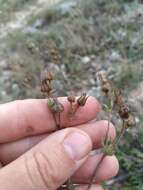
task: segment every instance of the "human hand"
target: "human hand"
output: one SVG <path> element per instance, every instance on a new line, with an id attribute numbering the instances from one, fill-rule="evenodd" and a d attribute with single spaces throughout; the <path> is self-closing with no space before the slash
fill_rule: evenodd
<path id="1" fill-rule="evenodd" d="M 3 190 L 54 190 L 63 184 L 66 180 L 72 176 L 72 180 L 76 183 L 80 184 L 75 190 L 86 189 L 87 185 L 93 173 L 94 169 L 100 160 L 101 155 L 88 155 L 93 148 L 98 149 L 101 145 L 101 140 L 105 137 L 107 126 L 107 121 L 87 122 L 95 118 L 100 108 L 99 103 L 91 96 L 84 107 L 79 108 L 72 122 L 67 119 L 67 114 L 69 109 L 69 105 L 66 98 L 59 98 L 59 100 L 64 106 L 64 111 L 61 115 L 61 125 L 67 128 L 57 131 L 55 122 L 52 114 L 48 108 L 46 100 L 27 100 L 17 101 L 1 105 L 0 110 L 0 159 L 1 163 L 0 176 L 0 189 Z M 90 190 L 103 190 L 99 183 L 112 177 L 117 174 L 119 166 L 115 156 L 106 156 L 96 174 L 95 183 Z M 115 130 L 112 124 L 110 124 L 109 134 L 112 139 L 115 138 Z"/>

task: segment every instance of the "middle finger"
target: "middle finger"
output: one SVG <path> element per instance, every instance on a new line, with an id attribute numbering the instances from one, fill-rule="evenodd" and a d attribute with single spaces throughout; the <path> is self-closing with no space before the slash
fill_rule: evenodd
<path id="1" fill-rule="evenodd" d="M 4 165 L 9 163 L 17 158 L 33 147 L 35 145 L 45 138 L 47 138 L 49 134 L 42 134 L 44 135 L 32 136 L 34 137 L 29 137 L 19 140 L 9 143 L 1 144 L 0 147 L 0 160 Z M 97 122 L 80 125 L 77 127 L 83 130 L 89 135 L 92 140 L 93 144 L 93 148 L 99 148 L 101 145 L 101 143 L 106 134 L 107 129 L 108 121 L 97 121 Z M 109 135 L 113 140 L 115 137 L 115 129 L 113 125 L 111 123 L 110 126 Z"/>

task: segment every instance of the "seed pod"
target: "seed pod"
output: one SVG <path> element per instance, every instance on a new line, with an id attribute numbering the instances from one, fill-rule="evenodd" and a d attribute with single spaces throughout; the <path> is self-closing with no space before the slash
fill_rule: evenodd
<path id="1" fill-rule="evenodd" d="M 111 90 L 111 83 L 110 85 L 109 81 L 107 81 L 103 83 L 101 87 L 102 92 L 103 92 L 107 95 Z"/>
<path id="2" fill-rule="evenodd" d="M 114 90 L 115 102 L 113 102 L 119 106 L 119 107 L 124 104 L 124 101 L 122 93 L 120 89 L 116 88 L 114 88 Z"/>
<path id="3" fill-rule="evenodd" d="M 103 151 L 105 155 L 111 156 L 115 154 L 116 150 L 116 148 L 115 144 L 111 143 L 107 146 L 103 147 Z"/>
<path id="4" fill-rule="evenodd" d="M 54 113 L 60 113 L 64 111 L 64 107 L 60 102 L 59 103 L 57 99 L 53 98 L 48 98 L 48 103 L 47 101 L 49 109 Z"/>
<path id="5" fill-rule="evenodd" d="M 48 98 L 47 102 L 48 106 L 50 109 L 51 110 L 52 110 L 55 104 L 55 102 L 53 98 Z"/>
<path id="6" fill-rule="evenodd" d="M 101 89 L 101 91 L 105 93 L 106 96 L 110 96 L 111 92 L 112 94 L 113 89 L 113 85 L 111 81 L 109 80 L 105 74 L 106 73 L 99 72 L 98 75 L 98 79 L 100 83 Z"/>
<path id="7" fill-rule="evenodd" d="M 53 80 L 53 76 L 51 72 L 46 70 L 42 72 L 41 75 L 41 81 L 45 83 L 49 83 Z"/>
<path id="8" fill-rule="evenodd" d="M 51 72 L 48 72 L 44 71 L 46 72 L 42 73 L 41 88 L 41 92 L 47 93 L 47 94 L 49 97 L 52 90 L 51 81 L 53 80 L 53 76 L 52 76 Z"/>
<path id="9" fill-rule="evenodd" d="M 113 156 L 111 155 L 115 154 L 116 150 L 116 143 L 115 143 L 110 139 L 106 138 L 108 139 L 104 139 L 103 143 L 102 141 L 103 153 L 106 155 Z"/>
<path id="10" fill-rule="evenodd" d="M 136 125 L 136 120 L 134 116 L 130 114 L 127 120 L 125 120 L 126 124 L 126 129 L 127 129 Z"/>
<path id="11" fill-rule="evenodd" d="M 118 112 L 121 118 L 124 119 L 128 119 L 130 115 L 130 111 L 129 107 L 125 104 L 123 105 L 121 105 L 120 108 Z"/>
<path id="12" fill-rule="evenodd" d="M 84 106 L 85 105 L 88 98 L 89 97 L 85 94 L 87 93 L 83 93 L 77 100 L 78 105 L 80 106 Z"/>
<path id="13" fill-rule="evenodd" d="M 73 92 L 71 92 L 69 96 L 68 95 L 67 99 L 70 103 L 74 103 L 76 99 L 76 98 Z"/>
<path id="14" fill-rule="evenodd" d="M 44 80 L 41 85 L 41 92 L 48 93 L 49 94 L 51 92 L 52 88 L 50 84 L 49 83 L 45 83 Z"/>
<path id="15" fill-rule="evenodd" d="M 54 109 L 56 113 L 60 113 L 64 111 L 64 107 L 61 103 L 57 102 L 59 103 L 56 103 Z"/>
<path id="16" fill-rule="evenodd" d="M 50 71 L 48 71 L 47 75 L 47 79 L 50 83 L 53 79 L 53 76 Z"/>

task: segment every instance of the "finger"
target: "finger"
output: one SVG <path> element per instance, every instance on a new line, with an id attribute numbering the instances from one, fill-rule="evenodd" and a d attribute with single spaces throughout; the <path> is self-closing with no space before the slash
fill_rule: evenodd
<path id="1" fill-rule="evenodd" d="M 91 190 L 103 190 L 102 186 L 95 184 L 93 184 L 90 189 Z M 75 190 L 87 190 L 88 185 L 80 185 L 76 187 Z"/>
<path id="2" fill-rule="evenodd" d="M 111 178 L 117 175 L 119 168 L 119 164 L 117 158 L 114 156 L 106 156 L 101 163 L 98 170 L 94 173 L 97 166 L 101 159 L 102 155 L 103 154 L 98 154 L 100 155 L 94 155 L 90 156 L 87 160 L 76 172 L 73 177 L 73 181 L 79 183 L 89 183 L 91 179 L 93 176 L 94 174 L 94 183 L 101 183 L 103 181 L 109 180 Z"/>
<path id="3" fill-rule="evenodd" d="M 48 134 L 45 134 L 37 136 L 29 137 L 23 139 L 8 143 L 2 144 L 0 146 L 0 159 L 3 164 L 4 165 L 9 163 L 17 158 L 23 154 L 34 146 L 42 140 L 48 136 Z M 93 145 L 94 148 L 98 148 L 101 147 L 101 143 L 104 138 L 106 134 L 108 123 L 108 121 L 104 121 L 104 120 L 102 121 L 98 121 L 94 123 L 90 123 L 77 126 L 77 127 L 87 133 L 90 137 L 92 141 Z M 113 140 L 115 137 L 115 130 L 114 126 L 110 123 L 109 132 L 108 136 L 112 138 Z"/>
<path id="4" fill-rule="evenodd" d="M 81 130 L 74 128 L 69 128 L 62 130 L 58 131 L 51 135 L 49 137 L 42 141 L 36 146 L 28 152 L 10 164 L 0 170 L 0 185 L 1 189 L 11 190 L 11 187 L 16 190 L 22 189 L 31 190 L 38 190 L 40 189 L 45 190 L 49 189 L 52 190 L 56 189 L 62 185 L 66 180 L 72 176 L 75 171 L 84 163 L 88 156 L 90 152 L 92 147 L 92 143 L 90 137 L 86 133 Z"/>
<path id="5" fill-rule="evenodd" d="M 3 166 L 15 160 L 29 150 L 34 146 L 38 144 L 39 142 L 43 140 L 50 135 L 46 134 L 43 134 L 43 135 L 34 136 L 30 137 L 25 137 L 27 138 L 22 139 L 9 143 L 1 144 L 0 147 L 0 160 Z"/>
<path id="6" fill-rule="evenodd" d="M 0 143 L 8 142 L 11 141 L 19 139 L 23 137 L 49 132 L 56 130 L 56 124 L 52 114 L 47 105 L 47 100 L 39 100 L 33 99 L 31 100 L 22 100 L 9 103 L 1 105 L 0 108 Z M 68 118 L 68 114 L 70 107 L 66 97 L 62 97 L 64 98 L 59 98 L 59 101 L 63 104 L 64 108 L 64 112 L 61 113 L 61 126 L 66 127 L 72 126 L 87 122 L 88 121 L 94 118 L 99 110 L 100 106 L 96 99 L 92 97 L 89 97 L 85 106 L 78 109 L 76 115 L 72 121 Z"/>
<path id="7" fill-rule="evenodd" d="M 90 137 L 92 140 L 94 147 L 95 148 L 100 148 L 103 141 L 106 136 L 106 135 L 108 128 L 108 124 L 109 126 L 109 131 L 107 135 L 108 135 L 108 138 L 112 140 L 115 139 L 116 135 L 116 131 L 115 128 L 112 123 L 108 123 L 108 121 L 106 120 L 100 120 L 102 121 L 97 121 L 93 123 L 88 123 L 83 125 L 79 125 L 79 129 L 81 129 L 87 133 Z"/>

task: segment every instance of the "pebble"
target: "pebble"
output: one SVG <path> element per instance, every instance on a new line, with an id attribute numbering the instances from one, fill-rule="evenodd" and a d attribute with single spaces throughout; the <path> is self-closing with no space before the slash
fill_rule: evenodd
<path id="1" fill-rule="evenodd" d="M 86 56 L 82 58 L 81 61 L 81 62 L 85 64 L 89 63 L 91 59 L 89 58 L 91 57 Z"/>

